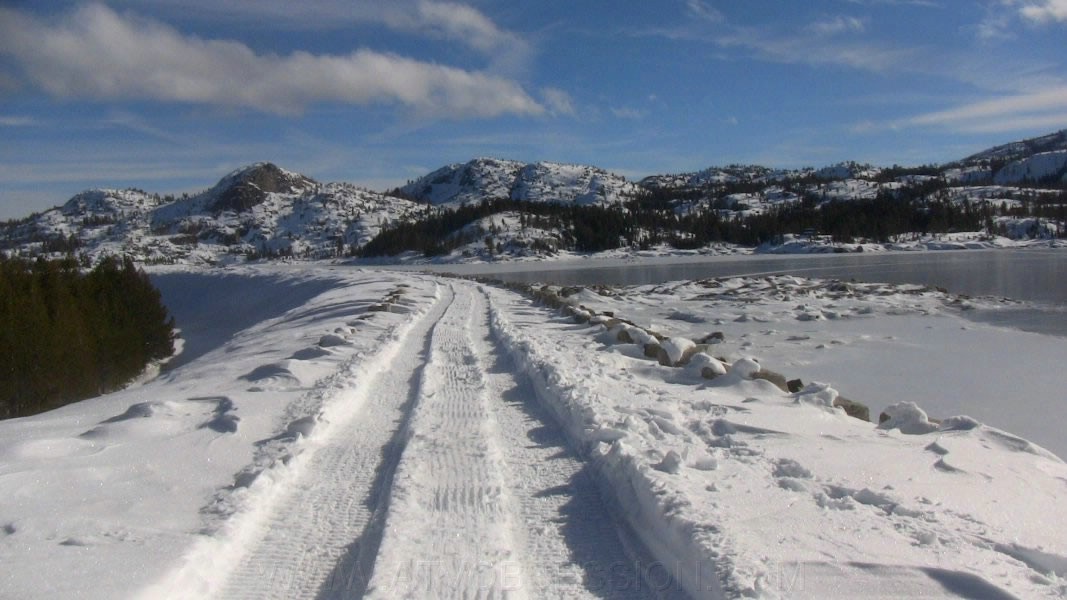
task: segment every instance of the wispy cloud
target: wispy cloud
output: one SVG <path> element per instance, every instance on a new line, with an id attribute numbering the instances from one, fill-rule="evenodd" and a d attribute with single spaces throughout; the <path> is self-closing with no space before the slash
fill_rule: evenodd
<path id="1" fill-rule="evenodd" d="M 1031 0 L 1023 3 L 1020 9 L 1020 14 L 1026 19 L 1037 23 L 1058 22 L 1067 22 L 1067 0 Z"/>
<path id="2" fill-rule="evenodd" d="M 843 16 L 840 15 L 829 19 L 818 21 L 808 25 L 807 30 L 819 36 L 831 36 L 844 33 L 863 33 L 866 29 L 866 25 L 864 20 L 855 17 Z"/>
<path id="3" fill-rule="evenodd" d="M 610 111 L 614 117 L 621 119 L 639 120 L 645 117 L 646 113 L 638 109 L 623 106 L 625 107 L 611 107 Z"/>
<path id="4" fill-rule="evenodd" d="M 541 94 L 544 103 L 552 114 L 559 115 L 568 115 L 572 116 L 576 114 L 576 110 L 571 97 L 567 92 L 558 88 L 548 87 L 543 89 Z"/>
<path id="5" fill-rule="evenodd" d="M 1067 127 L 1067 86 L 1057 86 L 1036 91 L 1010 95 L 960 105 L 949 109 L 921 114 L 895 123 L 899 127 L 934 126 L 962 132 L 1004 132 L 1025 129 Z"/>
<path id="6" fill-rule="evenodd" d="M 421 116 L 440 118 L 494 117 L 505 114 L 543 115 L 547 109 L 525 92 L 516 81 L 482 72 L 466 70 L 363 49 L 344 55 L 319 55 L 298 51 L 286 56 L 259 54 L 240 42 L 189 37 L 160 22 L 119 14 L 99 3 L 82 6 L 57 21 L 45 21 L 11 9 L 0 9 L 0 54 L 10 57 L 21 68 L 26 80 L 54 97 L 105 100 L 144 99 L 248 108 L 278 114 L 295 114 L 316 103 L 330 102 L 352 104 L 390 103 L 405 106 Z M 440 26 L 449 35 L 460 35 L 460 31 L 482 31 L 484 45 L 493 35 L 469 16 L 460 16 Z"/>
<path id="7" fill-rule="evenodd" d="M 981 41 L 1001 41 L 1015 38 L 1020 22 L 1032 25 L 1050 25 L 1058 23 L 1067 23 L 1067 0 L 1000 0 L 985 5 L 985 17 L 972 28 Z"/>
<path id="8" fill-rule="evenodd" d="M 712 23 L 724 23 L 726 19 L 723 13 L 706 2 L 702 0 L 686 0 L 686 6 L 688 13 L 692 16 L 704 21 Z"/>
<path id="9" fill-rule="evenodd" d="M 0 116 L 0 126 L 7 127 L 21 127 L 34 126 L 40 123 L 32 117 L 22 116 Z"/>
<path id="10" fill-rule="evenodd" d="M 897 6 L 917 6 L 931 8 L 940 8 L 943 3 L 933 0 L 846 0 L 851 3 L 866 6 L 884 5 Z"/>
<path id="11" fill-rule="evenodd" d="M 686 0 L 686 13 L 690 20 L 682 26 L 648 28 L 631 33 L 635 35 L 660 37 L 672 40 L 698 41 L 714 44 L 722 48 L 744 50 L 761 60 L 786 64 L 827 65 L 842 65 L 863 70 L 884 71 L 892 67 L 912 63 L 918 49 L 899 47 L 890 44 L 856 36 L 841 39 L 839 34 L 867 32 L 867 23 L 865 19 L 849 16 L 834 16 L 807 24 L 789 27 L 749 26 L 732 23 L 720 12 L 701 0 Z"/>
<path id="12" fill-rule="evenodd" d="M 756 28 L 735 28 L 732 32 L 716 37 L 715 42 L 722 47 L 744 48 L 754 52 L 761 59 L 786 64 L 803 64 L 816 65 L 825 64 L 846 66 L 858 69 L 878 72 L 908 64 L 919 53 L 917 49 L 896 47 L 873 41 L 859 40 L 837 40 L 829 43 L 825 36 L 808 31 L 788 33 L 779 33 Z"/>
<path id="13" fill-rule="evenodd" d="M 382 25 L 393 30 L 432 39 L 444 40 L 468 47 L 489 59 L 493 70 L 508 72 L 523 68 L 533 53 L 532 45 L 521 35 L 500 26 L 478 9 L 460 2 L 433 0 L 392 0 L 385 2 L 374 0 L 317 0 L 313 2 L 294 2 L 290 0 L 229 0 L 222 2 L 215 0 L 115 0 L 137 7 L 149 5 L 184 19 L 198 18 L 215 23 L 230 22 L 252 27 L 262 25 L 273 30 L 335 30 L 363 23 Z"/>

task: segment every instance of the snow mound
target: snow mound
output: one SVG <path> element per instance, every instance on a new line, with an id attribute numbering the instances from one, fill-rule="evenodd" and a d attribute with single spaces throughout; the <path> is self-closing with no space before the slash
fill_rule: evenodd
<path id="1" fill-rule="evenodd" d="M 878 425 L 879 429 L 887 430 L 898 429 L 905 435 L 922 435 L 938 430 L 938 425 L 930 421 L 925 411 L 912 401 L 903 401 L 886 408 L 884 414 L 887 418 Z"/>

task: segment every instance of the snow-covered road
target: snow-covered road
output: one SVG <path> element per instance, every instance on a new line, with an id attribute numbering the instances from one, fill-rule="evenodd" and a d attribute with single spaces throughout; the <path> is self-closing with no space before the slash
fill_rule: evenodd
<path id="1" fill-rule="evenodd" d="M 887 348 L 908 348 L 915 339 L 868 336 L 879 330 L 973 339 L 937 292 L 877 286 L 842 287 L 792 278 L 701 283 L 628 290 L 575 290 L 570 300 L 602 313 L 588 323 L 513 291 L 452 278 L 334 268 L 247 267 L 159 277 L 195 352 L 152 382 L 34 417 L 0 422 L 0 598 L 638 598 L 1067 597 L 1067 465 L 1037 445 L 966 417 L 934 422 L 907 410 L 881 429 L 829 405 L 837 391 L 822 383 L 793 395 L 751 374 L 764 368 L 749 354 L 758 349 L 804 378 L 803 353 L 852 349 L 852 363 L 873 373 Z M 698 365 L 662 366 L 625 338 L 641 337 L 635 326 L 606 317 L 609 311 L 681 340 L 703 337 L 707 325 L 723 326 L 726 341 L 707 350 L 734 362 L 730 373 L 708 381 Z M 982 326 L 983 340 L 1017 339 L 1020 334 Z M 1045 358 L 1062 349 L 1047 339 L 1039 350 Z M 228 292 L 225 306 L 210 296 L 222 284 Z M 905 390 L 899 377 L 883 384 Z"/>
<path id="2" fill-rule="evenodd" d="M 300 473 L 264 505 L 234 517 L 231 531 L 245 541 L 199 557 L 205 564 L 185 567 L 203 572 L 218 564 L 233 563 L 214 596 L 221 598 L 393 598 L 644 597 L 648 591 L 640 579 L 641 565 L 652 562 L 633 540 L 620 541 L 620 528 L 603 502 L 584 465 L 566 445 L 555 423 L 544 421 L 529 380 L 516 371 L 490 331 L 486 295 L 472 285 L 442 285 L 437 300 L 402 337 L 380 351 L 382 368 L 368 381 L 353 381 L 345 401 L 364 407 L 343 422 L 331 421 L 329 431 L 305 451 Z M 184 593 L 173 587 L 166 594 Z"/>

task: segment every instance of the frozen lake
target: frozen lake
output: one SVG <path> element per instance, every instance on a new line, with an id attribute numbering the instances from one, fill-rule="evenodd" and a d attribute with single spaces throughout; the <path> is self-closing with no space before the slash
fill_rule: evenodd
<path id="1" fill-rule="evenodd" d="M 1026 304 L 989 311 L 974 311 L 969 316 L 973 319 L 1040 333 L 1067 336 L 1067 251 L 1030 249 L 1023 250 L 908 252 L 877 254 L 859 254 L 645 258 L 597 261 L 571 261 L 556 263 L 515 263 L 441 266 L 428 269 L 468 275 L 485 274 L 512 281 L 554 283 L 562 285 L 583 285 L 598 284 L 635 285 L 721 277 L 781 274 L 873 282 L 920 284 L 944 288 L 953 293 L 974 296 L 995 296 L 1022 301 Z"/>

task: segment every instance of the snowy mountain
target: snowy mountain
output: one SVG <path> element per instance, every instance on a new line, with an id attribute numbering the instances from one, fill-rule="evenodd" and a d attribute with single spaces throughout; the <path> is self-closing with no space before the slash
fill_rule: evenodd
<path id="1" fill-rule="evenodd" d="M 478 158 L 465 163 L 445 166 L 400 188 L 400 195 L 431 204 L 456 206 L 488 199 L 507 198 L 514 200 L 536 202 L 572 202 L 576 204 L 616 204 L 637 192 L 638 187 L 620 176 L 596 167 L 548 162 L 524 163 L 516 161 L 487 158 Z"/>
<path id="2" fill-rule="evenodd" d="M 643 179 L 638 183 L 641 187 L 651 190 L 682 189 L 697 189 L 713 185 L 761 182 L 771 182 L 777 180 L 800 176 L 811 171 L 793 171 L 775 170 L 759 165 L 730 165 L 725 167 L 710 167 L 701 171 L 677 174 L 669 174 L 653 175 Z"/>
<path id="3" fill-rule="evenodd" d="M 1001 185 L 1008 185 L 1022 183 L 1060 183 L 1067 182 L 1067 149 L 1035 154 L 1012 162 L 1001 168 L 993 177 L 994 183 Z"/>
<path id="4" fill-rule="evenodd" d="M 965 165 L 987 163 L 993 161 L 1009 162 L 1019 160 L 1035 154 L 1057 150 L 1067 150 L 1067 129 L 1047 135 L 1013 142 L 993 147 L 970 156 L 959 162 Z"/>
<path id="5" fill-rule="evenodd" d="M 973 155 L 951 166 L 959 169 L 964 173 L 971 173 L 964 179 L 973 180 L 990 180 L 999 185 L 1032 184 L 1055 184 L 1067 181 L 1067 130 L 1062 130 L 1056 133 L 997 146 Z"/>
<path id="6" fill-rule="evenodd" d="M 806 201 L 820 208 L 836 202 L 871 201 L 880 197 L 909 197 L 1001 211 L 992 215 L 1000 232 L 1060 231 L 1062 227 L 1041 214 L 1004 214 L 1004 210 L 1026 208 L 1030 199 L 1060 195 L 1067 180 L 1067 134 L 1067 130 L 1046 136 L 1005 144 L 942 166 L 881 168 L 848 161 L 816 169 L 779 170 L 757 165 L 730 165 L 686 173 L 653 175 L 635 183 L 595 166 L 482 158 L 442 167 L 386 195 L 345 183 L 323 183 L 268 163 L 258 163 L 233 171 L 204 192 L 179 198 L 163 197 L 136 189 L 98 189 L 80 193 L 61 206 L 20 221 L 0 224 L 0 251 L 24 255 L 44 254 L 61 255 L 72 251 L 92 262 L 108 254 L 127 254 L 144 263 L 226 263 L 249 257 L 328 257 L 344 255 L 367 244 L 386 225 L 417 215 L 430 214 L 430 207 L 453 208 L 492 199 L 591 206 L 617 206 L 642 196 L 651 196 L 680 217 L 717 212 L 722 218 L 747 217 Z M 497 215 L 504 228 L 479 215 L 481 221 L 454 233 L 477 242 L 456 252 L 463 258 L 506 255 L 530 258 L 552 256 L 567 232 L 560 223 L 547 223 L 535 233 L 517 215 Z M 1001 221 L 1004 216 L 1045 219 L 1036 227 Z M 487 235 L 493 235 L 493 244 L 484 243 Z"/>
<path id="7" fill-rule="evenodd" d="M 321 184 L 301 174 L 290 172 L 269 163 L 259 163 L 231 172 L 205 192 L 177 199 L 135 190 L 100 189 L 82 192 L 60 207 L 7 226 L 2 235 L 4 246 L 25 253 L 40 251 L 85 253 L 91 261 L 108 254 L 128 254 L 145 263 L 211 263 L 232 261 L 247 256 L 277 256 L 318 257 L 335 256 L 362 245 L 375 236 L 383 225 L 417 212 L 423 207 L 413 202 L 368 191 L 346 183 Z"/>

